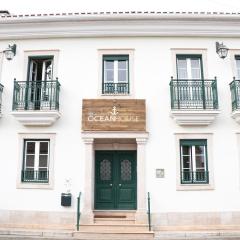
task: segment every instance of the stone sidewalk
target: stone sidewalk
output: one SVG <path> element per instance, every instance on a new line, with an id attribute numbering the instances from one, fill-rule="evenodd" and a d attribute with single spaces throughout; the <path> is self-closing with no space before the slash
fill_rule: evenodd
<path id="1" fill-rule="evenodd" d="M 178 231 L 170 230 L 164 230 L 155 232 L 155 240 L 221 240 L 219 239 L 226 240 L 240 240 L 240 229 L 219 229 L 215 230 L 211 229 L 212 230 L 184 230 Z M 42 240 L 40 239 L 49 240 L 70 240 L 79 239 L 74 235 L 75 231 L 67 230 L 50 230 L 32 229 L 10 228 L 0 228 L 0 240 L 6 239 L 7 240 Z M 116 240 L 124 240 L 122 239 L 113 239 Z M 134 237 L 130 239 L 134 240 Z M 93 240 L 91 239 L 85 239 L 88 240 Z"/>

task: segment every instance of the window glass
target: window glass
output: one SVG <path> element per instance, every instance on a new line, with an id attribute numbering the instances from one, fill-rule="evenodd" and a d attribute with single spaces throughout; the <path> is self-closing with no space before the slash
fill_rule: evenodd
<path id="1" fill-rule="evenodd" d="M 34 167 L 34 155 L 27 155 L 26 158 L 26 165 L 27 169 L 29 167 Z"/>
<path id="2" fill-rule="evenodd" d="M 48 142 L 40 142 L 40 154 L 48 154 Z"/>
<path id="3" fill-rule="evenodd" d="M 177 62 L 177 71 L 178 79 L 188 79 L 187 67 L 187 63 L 186 59 L 178 59 Z"/>
<path id="4" fill-rule="evenodd" d="M 25 182 L 42 182 L 47 183 L 48 181 L 49 155 L 49 140 L 25 140 L 25 144 L 24 157 L 24 162 L 22 172 L 22 181 Z"/>
<path id="5" fill-rule="evenodd" d="M 27 154 L 34 154 L 35 152 L 35 142 L 27 142 Z"/>
<path id="6" fill-rule="evenodd" d="M 201 67 L 200 58 L 196 58 L 198 59 L 191 59 L 191 67 L 192 79 L 201 79 Z"/>

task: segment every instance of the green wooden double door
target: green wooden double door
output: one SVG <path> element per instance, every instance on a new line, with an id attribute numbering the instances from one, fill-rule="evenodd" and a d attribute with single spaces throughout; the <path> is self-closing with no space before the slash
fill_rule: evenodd
<path id="1" fill-rule="evenodd" d="M 103 209 L 108 210 L 112 209 L 127 210 L 136 209 L 137 194 L 136 191 L 137 182 L 136 167 L 136 151 L 96 151 L 95 154 L 95 209 Z"/>

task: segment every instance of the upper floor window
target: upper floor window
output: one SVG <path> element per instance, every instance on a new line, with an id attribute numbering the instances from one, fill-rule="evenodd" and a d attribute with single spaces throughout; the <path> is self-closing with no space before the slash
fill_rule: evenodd
<path id="1" fill-rule="evenodd" d="M 240 56 L 235 56 L 236 64 L 236 69 L 237 71 L 236 72 L 237 76 L 236 77 L 239 81 L 240 79 Z"/>
<path id="2" fill-rule="evenodd" d="M 200 55 L 192 55 L 186 56 L 188 55 L 177 55 L 177 78 L 180 79 L 202 79 L 203 77 L 202 60 Z"/>
<path id="3" fill-rule="evenodd" d="M 181 183 L 184 184 L 197 184 L 195 183 L 205 184 L 209 183 L 208 165 L 207 162 L 207 140 L 205 139 L 198 139 L 200 140 L 192 139 L 183 139 L 185 140 L 180 140 L 180 154 L 181 162 L 180 160 L 181 168 Z"/>
<path id="4" fill-rule="evenodd" d="M 59 95 L 60 85 L 57 79 L 53 79 L 53 74 L 54 56 L 50 55 L 48 56 L 29 56 L 28 58 L 27 81 L 15 81 L 14 84 L 13 110 L 59 110 Z"/>
<path id="5" fill-rule="evenodd" d="M 103 55 L 103 69 L 102 90 L 102 94 L 129 94 L 129 56 L 127 55 Z"/>
<path id="6" fill-rule="evenodd" d="M 33 140 L 29 139 L 25 139 L 24 142 L 24 152 L 22 173 L 21 176 L 22 182 L 37 182 L 48 183 L 49 179 L 49 149 L 50 141 L 49 139 Z"/>
<path id="7" fill-rule="evenodd" d="M 29 65 L 28 80 L 31 81 L 48 81 L 52 80 L 53 74 L 53 58 L 52 56 L 48 56 L 46 57 L 30 57 L 29 60 Z"/>
<path id="8" fill-rule="evenodd" d="M 176 55 L 176 67 L 177 79 L 172 78 L 170 83 L 171 99 L 171 108 L 174 109 L 217 109 L 218 107 L 217 88 L 216 79 L 204 79 L 203 73 L 202 60 L 202 55 L 180 55 Z"/>

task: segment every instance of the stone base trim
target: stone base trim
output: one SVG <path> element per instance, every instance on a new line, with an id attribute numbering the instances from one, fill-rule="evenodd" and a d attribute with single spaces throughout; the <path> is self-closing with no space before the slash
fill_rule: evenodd
<path id="1" fill-rule="evenodd" d="M 179 213 L 175 212 L 167 213 L 152 213 L 151 217 L 153 229 L 156 231 L 168 231 L 177 230 L 181 231 L 200 230 L 220 230 L 224 229 L 229 230 L 240 230 L 240 210 L 235 212 L 183 212 Z M 76 222 L 76 212 L 54 212 L 40 211 L 0 210 L 0 228 L 21 228 L 44 229 L 50 229 L 75 230 Z M 136 212 L 135 217 L 136 222 L 140 223 L 144 221 L 146 224 L 147 217 L 147 213 Z M 81 223 L 85 222 L 89 220 L 93 221 L 93 216 L 81 214 Z"/>
<path id="2" fill-rule="evenodd" d="M 216 225 L 220 230 L 224 225 L 224 227 L 229 226 L 229 227 L 234 226 L 240 226 L 240 210 L 235 212 L 183 212 L 179 213 L 175 212 L 167 213 L 152 213 L 151 217 L 152 219 L 152 224 L 155 229 L 163 229 L 164 227 L 183 228 L 188 228 L 192 229 L 203 228 L 207 229 L 211 228 L 216 229 Z"/>
<path id="3" fill-rule="evenodd" d="M 58 212 L 36 211 L 25 211 L 15 210 L 17 211 L 11 210 L 0 210 L 0 228 L 20 228 L 43 229 L 60 229 L 73 230 L 75 229 L 76 221 L 76 216 L 75 212 Z"/>

